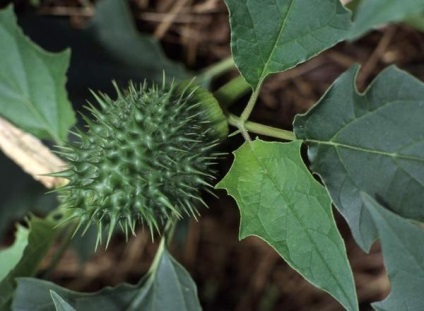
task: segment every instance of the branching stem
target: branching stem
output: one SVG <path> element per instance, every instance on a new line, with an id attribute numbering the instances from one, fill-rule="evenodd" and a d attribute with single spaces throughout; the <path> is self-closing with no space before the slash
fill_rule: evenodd
<path id="1" fill-rule="evenodd" d="M 238 119 L 238 127 L 241 133 L 245 138 L 248 141 L 250 141 L 250 137 L 248 133 L 248 128 L 247 130 L 246 124 L 255 106 L 260 93 L 260 90 L 262 85 L 262 81 L 258 83 L 258 84 L 251 95 L 251 96 L 248 102 L 241 115 Z"/>
<path id="2" fill-rule="evenodd" d="M 263 81 L 260 81 L 251 95 L 249 100 L 240 117 L 230 114 L 228 118 L 229 124 L 236 126 L 247 141 L 251 141 L 248 131 L 255 133 L 285 140 L 293 140 L 296 138 L 292 132 L 249 121 L 248 120 L 255 106 L 258 99 Z M 218 89 L 214 94 L 223 109 L 225 110 L 235 102 L 251 90 L 250 86 L 241 75 Z M 214 78 L 236 67 L 232 57 L 230 57 L 205 69 L 198 77 L 198 81 L 201 81 Z"/>
<path id="3" fill-rule="evenodd" d="M 290 131 L 277 128 L 254 122 L 250 121 L 244 121 L 239 117 L 233 114 L 228 114 L 228 120 L 229 124 L 239 128 L 243 135 L 243 131 L 248 132 L 248 131 L 254 133 L 267 136 L 272 137 L 279 139 L 290 141 L 296 140 L 294 133 Z M 246 139 L 246 140 L 250 141 L 250 138 Z"/>

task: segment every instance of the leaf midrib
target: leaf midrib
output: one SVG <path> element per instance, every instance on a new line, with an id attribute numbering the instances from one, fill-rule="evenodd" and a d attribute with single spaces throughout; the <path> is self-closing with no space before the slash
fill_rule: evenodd
<path id="1" fill-rule="evenodd" d="M 294 1 L 295 0 L 291 0 L 287 13 L 283 19 L 283 21 L 279 32 L 274 41 L 273 46 L 270 53 L 268 58 L 264 64 L 264 66 L 260 75 L 259 82 L 259 86 L 265 77 L 266 77 L 267 73 L 267 69 L 269 65 L 269 63 L 274 56 L 277 45 L 278 41 L 279 42 L 286 27 L 286 23 L 289 16 L 293 7 Z M 276 6 L 278 7 L 277 3 Z"/>
<path id="2" fill-rule="evenodd" d="M 279 187 L 279 183 L 272 177 L 272 175 L 264 164 L 252 149 L 252 153 L 257 161 L 262 166 L 264 174 L 266 174 L 274 186 L 281 195 L 282 197 L 286 197 L 284 194 L 283 190 Z M 319 256 L 321 260 L 330 272 L 332 271 L 330 267 L 327 263 L 327 262 L 322 255 L 318 250 L 318 246 L 312 238 L 309 232 L 310 231 L 303 229 L 306 234 L 312 245 L 314 245 L 316 252 Z M 335 281 L 339 286 L 348 302 L 351 303 L 350 299 L 350 296 L 346 291 L 339 281 L 339 279 L 335 277 L 334 273 L 330 273 Z M 303 222 L 298 218 L 296 213 L 293 212 L 291 208 L 289 208 L 294 216 L 298 221 L 299 223 L 303 224 Z M 355 310 L 356 310 L 354 306 L 353 308 Z M 296 269 L 296 271 L 300 272 Z M 325 290 L 328 292 L 330 291 Z M 342 305 L 344 305 L 343 302 Z"/>
<path id="3" fill-rule="evenodd" d="M 403 154 L 401 154 L 397 152 L 388 152 L 380 150 L 372 149 L 367 148 L 362 146 L 357 146 L 340 143 L 332 141 L 323 141 L 319 140 L 305 139 L 304 142 L 309 143 L 314 143 L 320 145 L 326 145 L 331 146 L 337 149 L 338 148 L 344 148 L 348 149 L 362 152 L 366 153 L 375 154 L 380 156 L 384 156 L 394 158 L 411 161 L 423 162 L 424 164 L 424 158 L 421 158 Z"/>

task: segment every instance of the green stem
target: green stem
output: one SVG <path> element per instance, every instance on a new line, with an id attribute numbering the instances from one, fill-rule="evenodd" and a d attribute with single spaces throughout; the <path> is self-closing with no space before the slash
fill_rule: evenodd
<path id="1" fill-rule="evenodd" d="M 199 80 L 210 79 L 212 79 L 223 74 L 224 73 L 228 71 L 236 68 L 232 57 L 231 56 L 218 62 L 210 66 L 203 70 L 201 74 L 198 77 Z"/>
<path id="2" fill-rule="evenodd" d="M 237 120 L 237 125 L 236 125 L 239 129 L 246 141 L 251 141 L 249 134 L 246 128 L 245 124 L 250 116 L 256 104 L 260 91 L 261 85 L 261 81 L 254 90 L 248 102 L 241 115 Z"/>
<path id="3" fill-rule="evenodd" d="M 154 275 L 157 271 L 162 255 L 166 247 L 169 246 L 175 231 L 176 223 L 175 219 L 169 219 L 165 226 L 163 235 L 160 242 L 154 258 L 148 272 L 148 274 Z"/>
<path id="4" fill-rule="evenodd" d="M 236 78 L 231 80 L 214 92 L 214 96 L 218 101 L 222 109 L 226 109 L 242 97 L 252 90 L 250 86 L 241 75 Z"/>
<path id="5" fill-rule="evenodd" d="M 143 288 L 145 290 L 140 290 L 132 299 L 131 304 L 124 310 L 139 310 L 141 305 L 143 301 L 146 297 L 146 289 L 150 286 L 154 285 L 154 278 L 158 271 L 159 266 L 164 252 L 166 248 L 166 238 L 164 234 L 160 242 L 157 250 L 150 267 L 146 275 L 142 280 Z"/>
<path id="6" fill-rule="evenodd" d="M 240 117 L 238 117 L 232 114 L 228 114 L 228 123 L 240 129 L 241 132 L 246 131 L 261 135 L 272 137 L 279 139 L 291 141 L 296 140 L 294 133 L 290 131 L 277 128 L 254 122 L 250 121 L 245 121 Z M 246 139 L 249 140 L 251 139 Z"/>
<path id="7" fill-rule="evenodd" d="M 243 122 L 248 120 L 256 104 L 260 91 L 262 83 L 263 82 L 260 82 L 255 89 L 252 94 L 247 104 L 240 117 L 240 118 Z"/>
<path id="8" fill-rule="evenodd" d="M 165 236 L 163 236 L 161 240 L 158 248 L 156 252 L 155 256 L 149 269 L 148 274 L 154 275 L 157 271 L 158 267 L 160 263 L 160 260 L 165 249 L 165 245 L 167 245 L 167 240 Z"/>
<path id="9" fill-rule="evenodd" d="M 177 222 L 177 220 L 170 218 L 164 228 L 163 238 L 166 242 L 166 245 L 169 246 L 172 240 L 174 235 Z"/>

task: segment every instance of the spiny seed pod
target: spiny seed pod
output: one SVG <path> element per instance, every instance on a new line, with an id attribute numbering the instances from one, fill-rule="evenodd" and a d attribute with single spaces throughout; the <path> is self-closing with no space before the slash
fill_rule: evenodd
<path id="1" fill-rule="evenodd" d="M 71 216 L 64 221 L 78 218 L 77 231 L 83 228 L 83 234 L 93 223 L 98 229 L 97 245 L 101 242 L 103 229 L 108 227 L 107 245 L 115 228 L 119 225 L 125 234 L 134 233 L 136 224 L 141 223 L 148 226 L 152 234 L 170 219 L 178 219 L 185 215 L 196 217 L 198 203 L 203 203 L 199 192 L 210 188 L 214 173 L 211 167 L 218 156 L 213 150 L 219 141 L 227 136 L 227 122 L 217 102 L 208 91 L 187 84 L 166 86 L 164 82 L 161 87 L 157 85 L 149 88 L 145 84 L 137 87 L 132 83 L 125 92 L 120 92 L 117 87 L 117 99 L 113 100 L 105 95 L 94 95 L 102 110 L 97 109 L 91 105 L 87 108 L 93 115 L 93 120 L 83 116 L 88 125 L 87 133 L 78 132 L 79 142 L 67 145 L 61 153 L 70 163 L 69 169 L 55 174 L 70 180 L 67 185 L 59 189 L 63 205 L 71 210 Z"/>

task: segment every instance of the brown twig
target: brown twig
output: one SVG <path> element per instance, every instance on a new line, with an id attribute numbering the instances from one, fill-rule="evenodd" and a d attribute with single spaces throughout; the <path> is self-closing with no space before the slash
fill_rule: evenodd
<path id="1" fill-rule="evenodd" d="M 374 70 L 378 64 L 383 55 L 388 48 L 393 38 L 396 31 L 396 27 L 388 27 L 385 31 L 383 36 L 375 49 L 372 54 L 364 65 L 358 77 L 357 81 L 358 88 L 361 89 L 364 87 L 365 83 L 370 75 Z"/>
<path id="2" fill-rule="evenodd" d="M 0 148 L 3 152 L 26 172 L 31 175 L 34 179 L 40 182 L 47 188 L 53 188 L 65 184 L 65 179 L 56 177 L 45 176 L 44 174 L 60 171 L 66 166 L 66 163 L 59 158 L 37 138 L 30 134 L 23 131 L 4 119 L 0 117 Z"/>
<path id="3" fill-rule="evenodd" d="M 171 25 L 172 25 L 173 21 L 178 14 L 184 6 L 188 3 L 189 3 L 189 0 L 181 0 L 176 2 L 169 13 L 163 21 L 157 28 L 154 33 L 154 36 L 160 39 L 161 38 L 163 37 Z"/>

